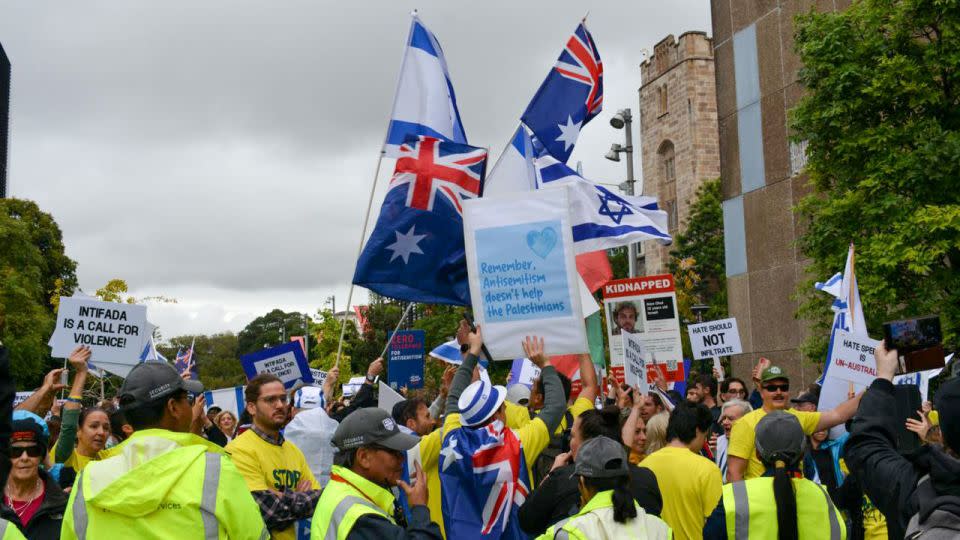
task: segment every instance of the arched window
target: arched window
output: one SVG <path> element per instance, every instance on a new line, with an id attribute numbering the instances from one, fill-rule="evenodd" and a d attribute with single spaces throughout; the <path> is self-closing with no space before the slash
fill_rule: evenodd
<path id="1" fill-rule="evenodd" d="M 678 226 L 678 213 L 676 199 L 676 178 L 675 155 L 674 145 L 671 141 L 667 140 L 662 142 L 658 150 L 659 172 L 659 180 L 658 193 L 661 205 L 668 215 L 668 227 L 670 231 L 674 231 Z"/>

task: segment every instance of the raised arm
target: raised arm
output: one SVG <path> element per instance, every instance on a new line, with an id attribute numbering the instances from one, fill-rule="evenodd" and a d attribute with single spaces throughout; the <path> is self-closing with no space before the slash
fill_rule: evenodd
<path id="1" fill-rule="evenodd" d="M 447 397 L 445 410 L 446 414 L 459 413 L 458 401 L 461 394 L 471 384 L 474 369 L 478 361 L 478 356 L 482 349 L 482 332 L 480 326 L 478 325 L 475 332 L 470 332 L 467 337 L 468 350 L 461 364 L 457 369 L 452 381 L 450 390 Z M 461 321 L 461 327 L 466 324 L 465 321 Z"/>
<path id="2" fill-rule="evenodd" d="M 838 405 L 832 410 L 822 412 L 816 430 L 817 431 L 825 430 L 844 423 L 854 416 L 861 401 L 862 393 Z"/>
<path id="3" fill-rule="evenodd" d="M 589 400 L 592 404 L 599 394 L 599 387 L 597 375 L 590 354 L 581 354 L 579 363 L 580 369 L 580 375 L 582 387 L 580 397 Z"/>
<path id="4" fill-rule="evenodd" d="M 559 425 L 567 406 L 561 382 L 555 368 L 551 364 L 545 353 L 544 342 L 543 338 L 527 336 L 522 344 L 526 356 L 541 369 L 541 379 L 544 389 L 544 405 L 538 416 L 546 425 L 549 433 L 554 433 Z"/>

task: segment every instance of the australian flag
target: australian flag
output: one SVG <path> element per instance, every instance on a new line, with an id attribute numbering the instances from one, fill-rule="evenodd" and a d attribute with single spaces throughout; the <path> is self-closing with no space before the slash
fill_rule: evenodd
<path id="1" fill-rule="evenodd" d="M 518 511 L 530 492 L 529 475 L 521 443 L 514 431 L 504 427 L 501 422 L 496 421 L 479 428 L 460 427 L 446 435 L 441 449 L 439 463 L 442 492 L 442 510 L 447 538 L 527 539 L 527 535 L 520 529 Z"/>
<path id="2" fill-rule="evenodd" d="M 190 348 L 184 352 L 179 348 L 175 358 L 175 367 L 181 375 L 189 370 L 191 380 L 199 380 L 199 375 L 197 366 L 193 357 L 194 349 L 194 344 L 192 341 Z"/>
<path id="3" fill-rule="evenodd" d="M 521 117 L 522 122 L 531 129 L 553 157 L 562 162 L 567 161 L 578 138 L 581 129 L 602 110 L 603 94 L 603 66 L 593 38 L 585 26 L 585 22 L 581 22 L 569 39 L 557 62 L 543 82 Z"/>
<path id="4" fill-rule="evenodd" d="M 358 260 L 353 282 L 383 295 L 401 300 L 459 305 L 470 305 L 470 299 L 463 234 L 462 201 L 480 196 L 487 155 L 486 150 L 462 144 L 443 141 L 432 137 L 409 135 L 401 146 L 399 158 L 375 228 Z"/>

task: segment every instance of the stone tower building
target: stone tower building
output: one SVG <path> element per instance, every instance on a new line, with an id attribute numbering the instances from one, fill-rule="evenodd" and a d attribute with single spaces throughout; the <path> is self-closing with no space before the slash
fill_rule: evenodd
<path id="1" fill-rule="evenodd" d="M 642 85 L 639 90 L 643 183 L 643 194 L 656 197 L 669 216 L 670 231 L 672 235 L 684 228 L 697 189 L 703 181 L 720 177 L 720 162 L 713 43 L 704 32 L 686 32 L 677 39 L 671 34 L 655 45 L 652 56 L 642 63 Z M 666 272 L 670 247 L 649 241 L 642 244 L 642 263 L 638 265 L 638 273 L 648 275 Z"/>

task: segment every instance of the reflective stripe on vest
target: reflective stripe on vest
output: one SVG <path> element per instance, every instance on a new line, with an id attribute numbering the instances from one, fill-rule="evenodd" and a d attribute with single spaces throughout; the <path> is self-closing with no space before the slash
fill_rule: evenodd
<path id="1" fill-rule="evenodd" d="M 73 505 L 73 515 L 75 534 L 79 540 L 85 540 L 88 522 L 88 517 L 83 492 L 84 474 L 82 470 L 76 481 L 77 490 Z"/>
<path id="2" fill-rule="evenodd" d="M 749 503 L 746 488 L 744 481 L 733 482 L 732 488 L 736 511 L 734 527 L 736 540 L 745 540 L 749 538 Z"/>
<path id="3" fill-rule="evenodd" d="M 199 509 L 203 526 L 205 540 L 219 540 L 219 524 L 216 514 L 216 499 L 219 488 L 221 465 L 221 454 L 208 452 L 205 456 L 203 483 L 200 505 Z M 87 529 L 89 521 L 83 490 L 83 471 L 76 480 L 77 490 L 73 505 L 73 512 L 74 528 L 78 540 L 86 540 Z"/>
<path id="4" fill-rule="evenodd" d="M 724 485 L 722 498 L 725 512 L 727 538 L 733 540 L 775 537 L 778 529 L 777 512 L 773 490 L 773 477 L 759 477 L 748 480 Z M 845 528 L 841 523 L 841 517 L 823 487 L 807 479 L 791 479 L 796 496 L 798 535 L 801 540 L 828 538 L 832 540 L 843 540 L 847 537 Z M 821 497 L 826 498 L 826 505 Z"/>
<path id="5" fill-rule="evenodd" d="M 353 522 L 348 524 L 344 523 L 346 517 L 349 511 L 356 505 L 362 505 L 370 508 L 380 515 L 384 515 L 382 510 L 371 502 L 361 497 L 351 496 L 347 496 L 339 502 L 333 511 L 323 540 L 337 540 L 342 525 L 352 528 Z M 345 537 L 348 530 L 344 530 L 342 535 Z"/>
<path id="6" fill-rule="evenodd" d="M 5 535 L 7 527 L 9 522 L 7 520 L 0 518 L 0 539 L 2 539 Z"/>
<path id="7" fill-rule="evenodd" d="M 216 509 L 216 500 L 219 487 L 221 465 L 220 462 L 221 458 L 220 454 L 208 452 L 205 457 L 205 466 L 203 484 L 200 506 L 200 511 L 206 540 L 218 540 L 219 536 L 219 529 L 218 520 L 215 513 Z"/>

